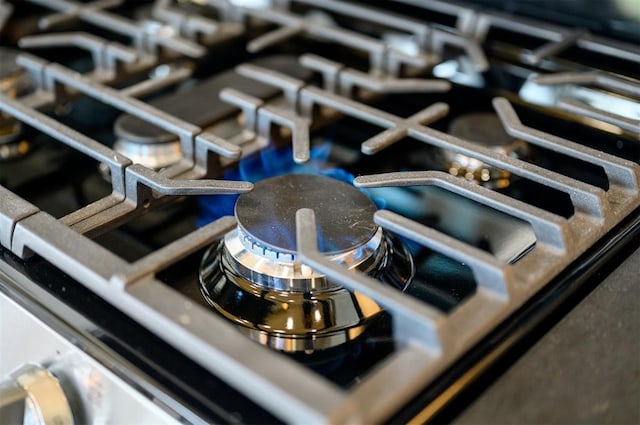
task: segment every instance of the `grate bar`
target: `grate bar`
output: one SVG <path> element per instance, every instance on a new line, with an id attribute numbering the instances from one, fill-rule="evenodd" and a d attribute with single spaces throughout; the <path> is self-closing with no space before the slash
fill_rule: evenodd
<path id="1" fill-rule="evenodd" d="M 462 38 L 457 34 L 434 28 L 432 36 L 432 46 L 434 51 L 443 54 L 444 46 L 451 45 L 463 49 L 466 53 L 474 65 L 477 72 L 485 72 L 489 70 L 489 62 L 479 44 L 474 40 L 467 38 Z"/>
<path id="2" fill-rule="evenodd" d="M 375 222 L 385 229 L 400 235 L 462 263 L 467 265 L 471 270 L 478 285 L 490 291 L 501 298 L 508 299 L 509 295 L 510 277 L 507 266 L 492 255 L 473 246 L 452 237 L 387 210 L 379 210 L 375 215 Z"/>
<path id="3" fill-rule="evenodd" d="M 494 98 L 493 105 L 507 133 L 513 137 L 522 139 L 535 145 L 576 158 L 595 165 L 601 166 L 612 184 L 618 185 L 629 190 L 637 191 L 640 186 L 640 166 L 632 162 L 579 144 L 523 125 L 508 100 L 501 98 Z"/>
<path id="4" fill-rule="evenodd" d="M 286 40 L 301 34 L 305 32 L 304 26 L 298 24 L 279 28 L 256 38 L 250 41 L 247 45 L 247 50 L 252 53 L 257 53 L 274 45 L 286 41 Z"/>
<path id="5" fill-rule="evenodd" d="M 183 154 L 187 159 L 193 155 L 193 137 L 201 132 L 200 128 L 137 99 L 122 94 L 117 90 L 97 83 L 82 75 L 57 64 L 50 64 L 46 69 L 47 75 L 59 82 L 74 88 L 96 99 L 146 121 L 178 136 L 182 144 Z"/>
<path id="6" fill-rule="evenodd" d="M 624 78 L 606 72 L 598 71 L 590 71 L 588 72 L 565 72 L 540 75 L 536 76 L 533 81 L 542 85 L 562 85 L 566 84 L 587 85 L 591 85 L 605 89 L 622 92 L 636 97 L 640 97 L 640 81 L 629 78 Z"/>
<path id="7" fill-rule="evenodd" d="M 134 187 L 142 183 L 149 188 L 163 195 L 176 196 L 183 195 L 196 196 L 200 195 L 231 194 L 243 193 L 252 190 L 253 184 L 249 182 L 225 180 L 181 180 L 168 178 L 139 164 L 134 164 L 126 168 L 128 191 Z M 129 192 L 129 198 L 133 199 L 134 195 Z"/>
<path id="8" fill-rule="evenodd" d="M 341 390 L 307 369 L 249 340 L 231 324 L 189 300 L 165 285 L 153 279 L 146 279 L 124 288 L 111 278 L 127 268 L 128 263 L 92 241 L 68 228 L 46 213 L 39 212 L 18 221 L 13 237 L 13 252 L 23 257 L 31 249 L 117 307 L 128 312 L 130 316 L 207 369 L 287 421 L 349 423 L 358 422 L 356 406 L 345 400 Z"/>
<path id="9" fill-rule="evenodd" d="M 75 279 L 81 282 L 105 282 L 114 274 L 125 268 L 126 262 L 93 242 L 82 239 L 81 235 L 58 222 L 55 218 L 44 212 L 39 212 L 20 221 L 16 225 L 12 241 L 12 251 L 21 258 L 29 257 L 31 250 L 66 272 Z"/>
<path id="10" fill-rule="evenodd" d="M 381 127 L 406 129 L 406 135 L 426 143 L 473 157 L 489 164 L 508 171 L 515 175 L 519 175 L 569 194 L 574 205 L 578 211 L 597 217 L 602 217 L 608 205 L 604 192 L 600 189 L 587 184 L 527 162 L 501 154 L 473 143 L 421 125 L 411 120 L 406 120 L 352 100 L 315 87 L 308 86 L 299 91 L 299 103 L 304 111 L 313 111 L 313 105 L 317 104 L 332 108 L 343 113 Z M 385 134 L 388 138 L 376 137 L 372 144 L 385 147 L 401 139 L 400 134 L 405 130 L 399 130 Z M 366 144 L 363 144 L 363 153 L 371 153 Z"/>
<path id="11" fill-rule="evenodd" d="M 12 239 L 16 223 L 23 219 L 40 212 L 38 208 L 16 195 L 11 191 L 0 185 L 0 244 L 8 249 L 12 249 Z"/>
<path id="12" fill-rule="evenodd" d="M 129 265 L 123 273 L 112 276 L 111 282 L 118 282 L 119 285 L 127 286 L 145 277 L 149 277 L 197 251 L 210 245 L 230 231 L 235 227 L 237 223 L 234 217 L 229 216 L 225 216 L 201 228 L 196 232 L 192 232 L 173 242 L 153 252 Z"/>
<path id="13" fill-rule="evenodd" d="M 250 64 L 244 64 L 239 66 L 235 69 L 237 73 L 245 77 L 254 79 L 266 84 L 272 85 L 282 90 L 286 100 L 294 110 L 297 108 L 297 99 L 299 90 L 306 84 L 304 81 L 291 77 L 283 73 L 273 70 Z M 231 93 L 237 93 L 235 90 Z"/>
<path id="14" fill-rule="evenodd" d="M 573 31 L 565 35 L 559 40 L 550 42 L 534 50 L 534 51 L 523 54 L 523 60 L 528 63 L 534 65 L 538 65 L 546 58 L 558 54 L 574 45 L 582 37 L 586 34 L 586 31 Z"/>
<path id="15" fill-rule="evenodd" d="M 513 216 L 531 224 L 538 243 L 543 243 L 562 251 L 566 250 L 567 244 L 571 242 L 571 236 L 567 227 L 567 220 L 561 217 L 484 187 L 441 171 L 417 171 L 413 172 L 398 172 L 355 177 L 354 183 L 357 187 L 368 188 L 399 186 L 420 186 L 429 185 L 436 186 L 502 212 Z"/>
<path id="16" fill-rule="evenodd" d="M 1 32 L 5 25 L 8 21 L 10 17 L 13 12 L 13 5 L 2 0 L 0 0 L 0 30 Z"/>
<path id="17" fill-rule="evenodd" d="M 58 64 L 53 63 L 44 66 L 44 72 L 47 77 L 76 89 L 104 103 L 108 104 L 177 135 L 181 141 L 182 152 L 185 159 L 192 161 L 194 150 L 194 137 L 200 133 L 200 143 L 212 145 L 219 144 L 212 149 L 232 158 L 237 157 L 238 153 L 236 148 L 231 146 L 219 137 L 210 137 L 198 127 L 137 99 L 107 86 L 99 84 L 87 77 L 70 70 Z"/>
<path id="18" fill-rule="evenodd" d="M 434 372 L 435 366 L 442 362 L 442 358 L 436 357 L 418 345 L 411 345 L 391 355 L 390 359 L 385 359 L 381 365 L 367 376 L 367 380 L 361 385 L 356 385 L 349 397 L 352 400 L 360 406 L 363 413 L 363 424 L 381 423 L 380 418 L 387 418 L 396 412 L 399 405 L 404 404 L 409 394 L 416 394 L 424 389 L 424 383 L 435 378 Z"/>
<path id="19" fill-rule="evenodd" d="M 451 16 L 456 18 L 455 26 L 463 35 L 468 35 L 471 30 L 477 14 L 475 10 L 467 5 L 460 5 L 448 2 L 436 0 L 394 0 L 394 1 L 407 4 Z"/>
<path id="20" fill-rule="evenodd" d="M 46 115 L 26 106 L 22 105 L 20 102 L 0 93 L 0 109 L 27 124 L 39 130 L 57 140 L 96 160 L 106 164 L 109 168 L 111 176 L 111 182 L 114 191 L 124 194 L 125 183 L 124 176 L 124 168 L 132 163 L 130 160 L 122 155 L 110 149 L 98 142 L 82 134 Z"/>
<path id="21" fill-rule="evenodd" d="M 579 34 L 569 31 L 562 27 L 504 14 L 484 12 L 478 14 L 475 27 L 474 38 L 480 42 L 485 42 L 490 30 L 494 27 L 546 40 L 551 43 L 542 48 L 543 53 L 557 54 L 574 44 L 585 50 L 635 62 L 640 62 L 640 50 L 635 46 L 620 42 L 614 42 L 596 37 L 586 32 Z"/>
<path id="22" fill-rule="evenodd" d="M 640 140 L 640 120 L 636 120 L 624 117 L 617 114 L 596 108 L 575 100 L 567 98 L 559 98 L 558 105 L 559 108 L 572 113 L 596 119 L 608 123 L 612 124 L 620 128 L 628 131 L 635 135 L 636 139 Z"/>
<path id="23" fill-rule="evenodd" d="M 93 3 L 84 4 L 67 0 L 27 0 L 31 2 L 63 13 L 65 18 L 77 18 L 107 30 L 119 33 L 135 40 L 140 44 L 149 43 L 171 49 L 190 57 L 197 57 L 201 56 L 205 53 L 205 49 L 196 43 L 174 36 L 168 36 L 157 33 L 151 33 L 147 31 L 139 24 L 135 22 L 92 6 Z M 41 22 L 42 26 L 47 27 L 53 23 L 51 19 L 49 21 L 45 20 Z M 53 18 L 57 21 L 61 18 Z"/>
<path id="24" fill-rule="evenodd" d="M 313 0 L 293 0 L 293 1 L 311 6 L 318 7 L 358 19 L 362 19 L 392 28 L 400 31 L 412 33 L 416 38 L 419 45 L 423 47 L 426 43 L 430 32 L 430 28 L 427 24 L 396 15 L 370 7 L 367 8 L 353 4 L 334 0 L 325 0 L 320 4 Z"/>
<path id="25" fill-rule="evenodd" d="M 271 46 L 266 41 L 279 42 L 285 36 L 295 35 L 302 30 L 307 35 L 328 41 L 335 42 L 354 49 L 368 52 L 370 60 L 370 72 L 374 74 L 378 73 L 387 74 L 392 73 L 396 66 L 390 66 L 388 60 L 390 56 L 396 63 L 420 67 L 424 67 L 428 65 L 424 57 L 405 54 L 389 47 L 383 42 L 371 37 L 339 27 L 326 25 L 312 20 L 303 18 L 289 12 L 263 9 L 243 9 L 244 14 L 268 21 L 292 30 L 283 32 L 279 30 L 274 34 L 261 37 L 251 45 L 254 50 L 258 46 L 264 48 Z"/>
<path id="26" fill-rule="evenodd" d="M 40 29 L 47 30 L 51 29 L 54 26 L 68 24 L 78 19 L 78 12 L 80 11 L 80 7 L 76 7 L 69 11 L 51 14 L 42 18 L 37 22 Z M 95 0 L 83 5 L 84 8 L 95 10 L 102 10 L 120 6 L 123 2 L 123 0 Z"/>
<path id="27" fill-rule="evenodd" d="M 412 340 L 419 342 L 436 355 L 441 351 L 442 313 L 433 308 L 390 287 L 384 286 L 377 281 L 360 272 L 353 270 L 348 270 L 330 260 L 318 250 L 317 237 L 317 230 L 314 211 L 310 209 L 299 209 L 296 214 L 296 235 L 298 255 L 305 264 L 352 291 L 356 291 L 372 298 L 393 314 L 394 318 L 393 324 L 394 332 L 400 339 L 405 344 Z"/>
<path id="28" fill-rule="evenodd" d="M 177 84 L 191 77 L 193 70 L 189 67 L 184 66 L 176 69 L 172 68 L 166 76 L 151 78 L 129 86 L 120 90 L 123 95 L 136 98 L 146 96 L 160 90 Z"/>
<path id="29" fill-rule="evenodd" d="M 212 133 L 205 132 L 196 136 L 195 140 L 196 148 L 196 159 L 204 161 L 206 156 L 204 151 L 211 151 L 223 157 L 234 159 L 239 159 L 242 153 L 242 149 L 238 146 Z"/>
<path id="30" fill-rule="evenodd" d="M 402 78 L 374 76 L 345 66 L 341 64 L 313 54 L 304 54 L 300 59 L 301 64 L 322 74 L 325 89 L 334 93 L 338 91 L 345 96 L 351 97 L 354 87 L 363 88 L 378 93 L 403 93 L 426 92 L 445 92 L 451 88 L 451 84 L 445 80 L 414 78 Z"/>
<path id="31" fill-rule="evenodd" d="M 404 125 L 399 122 L 396 126 L 373 137 L 362 143 L 361 148 L 362 152 L 369 155 L 372 155 L 384 149 L 401 140 L 409 135 L 409 129 Z M 407 123 L 415 123 L 419 125 L 426 125 L 436 121 L 448 114 L 449 110 L 449 106 L 444 103 L 436 103 L 417 113 L 407 119 Z"/>
<path id="32" fill-rule="evenodd" d="M 219 31 L 219 24 L 211 19 L 196 15 L 186 15 L 170 7 L 173 0 L 156 0 L 152 9 L 152 15 L 154 18 L 164 20 L 179 32 L 184 33 L 192 39 L 196 39 L 198 35 L 202 35 L 211 36 L 215 34 Z"/>
<path id="33" fill-rule="evenodd" d="M 286 110 L 272 106 L 267 105 L 259 108 L 257 122 L 258 134 L 266 140 L 269 140 L 271 128 L 273 123 L 290 128 L 292 133 L 292 140 L 293 158 L 296 163 L 303 163 L 310 160 L 310 147 L 309 120 L 300 117 Z"/>
<path id="34" fill-rule="evenodd" d="M 480 160 L 485 163 L 510 172 L 514 175 L 520 176 L 568 194 L 577 212 L 586 214 L 601 219 L 608 209 L 608 202 L 605 196 L 605 192 L 601 189 L 533 164 L 495 152 L 490 149 L 478 146 L 471 142 L 426 127 L 422 129 L 412 129 L 409 134 L 413 137 L 426 143 L 470 156 Z"/>
<path id="35" fill-rule="evenodd" d="M 397 30 L 411 33 L 415 39 L 416 45 L 423 50 L 429 50 L 441 54 L 445 45 L 452 45 L 462 48 L 469 56 L 477 71 L 482 72 L 488 70 L 488 62 L 482 50 L 474 40 L 464 37 L 459 34 L 445 31 L 438 28 L 433 28 L 424 23 L 390 14 L 386 11 L 381 11 L 374 8 L 365 8 L 352 4 L 334 0 L 324 1 L 320 6 L 311 0 L 294 0 L 298 2 L 318 6 L 324 9 L 339 13 L 355 18 L 362 19 Z M 394 56 L 396 51 L 391 52 Z"/>
<path id="36" fill-rule="evenodd" d="M 127 47 L 116 42 L 111 42 L 91 34 L 82 32 L 74 32 L 70 33 L 47 34 L 23 37 L 19 40 L 19 46 L 25 48 L 37 48 L 74 46 L 87 50 L 91 53 L 94 66 L 94 71 L 100 79 L 109 80 L 114 78 L 119 67 L 118 61 L 129 64 L 136 62 L 140 56 L 134 50 Z"/>
<path id="37" fill-rule="evenodd" d="M 631 44 L 605 39 L 591 35 L 592 36 L 585 37 L 578 39 L 576 44 L 581 48 L 608 56 L 616 57 L 625 60 L 636 63 L 640 63 L 640 49 L 637 44 Z"/>

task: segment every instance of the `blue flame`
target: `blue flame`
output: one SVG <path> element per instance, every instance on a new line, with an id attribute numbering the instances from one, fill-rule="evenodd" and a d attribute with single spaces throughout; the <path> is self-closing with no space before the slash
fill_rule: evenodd
<path id="1" fill-rule="evenodd" d="M 290 173 L 320 175 L 327 176 L 353 185 L 354 175 L 341 168 L 328 168 L 327 165 L 331 150 L 331 143 L 326 142 L 313 147 L 310 152 L 310 161 L 299 165 L 293 161 L 292 148 L 276 148 L 270 145 L 256 153 L 243 158 L 236 169 L 225 172 L 224 178 L 230 180 L 242 180 L 249 181 L 254 183 L 264 179 Z M 233 215 L 235 205 L 238 195 L 213 195 L 199 197 L 200 213 L 197 222 L 198 226 L 203 226 L 223 216 Z M 379 198 L 375 198 L 374 202 L 380 207 L 384 207 L 384 202 Z M 368 191 L 364 190 L 367 195 L 369 195 Z"/>

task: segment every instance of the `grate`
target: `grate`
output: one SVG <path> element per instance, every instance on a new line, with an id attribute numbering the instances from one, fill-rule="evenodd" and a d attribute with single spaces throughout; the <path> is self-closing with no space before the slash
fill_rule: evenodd
<path id="1" fill-rule="evenodd" d="M 34 92 L 18 100 L 0 94 L 0 110 L 108 167 L 113 193 L 58 220 L 0 186 L 0 244 L 23 258 L 34 252 L 79 281 L 189 357 L 278 416 L 290 422 L 379 422 L 397 411 L 445 369 L 640 205 L 640 165 L 523 124 L 509 100 L 497 96 L 492 103 L 507 133 L 535 145 L 603 168 L 610 185 L 605 190 L 429 127 L 448 113 L 447 104 L 436 103 L 405 119 L 355 100 L 354 88 L 382 93 L 447 91 L 451 85 L 445 81 L 400 76 L 403 66 L 424 70 L 442 61 L 446 46 L 460 47 L 479 72 L 489 65 L 481 46 L 492 26 L 532 34 L 549 41 L 521 57 L 523 63 L 533 66 L 575 44 L 601 53 L 638 62 L 638 49 L 602 41 L 583 32 L 560 30 L 544 25 L 437 2 L 402 1 L 456 17 L 456 28 L 445 29 L 353 4 L 327 0 L 319 6 L 308 0 L 278 2 L 274 8 L 244 7 L 220 0 L 204 1 L 218 12 L 220 21 L 184 14 L 168 1 L 156 1 L 153 11 L 172 31 L 153 30 L 107 11 L 119 1 L 99 1 L 83 4 L 66 0 L 30 1 L 58 11 L 40 22 L 46 28 L 71 20 L 81 20 L 130 38 L 133 46 L 124 46 L 84 33 L 47 34 L 23 38 L 22 47 L 79 46 L 91 52 L 96 69 L 85 75 L 29 54 L 20 55 L 18 63 L 29 71 L 36 85 Z M 313 210 L 303 209 L 297 212 L 297 244 L 301 261 L 351 290 L 366 294 L 391 313 L 398 349 L 351 389 L 345 390 L 300 365 L 245 338 L 234 326 L 155 279 L 155 274 L 219 239 L 236 225 L 234 217 L 224 217 L 131 263 L 120 258 L 91 239 L 179 196 L 241 193 L 252 189 L 248 182 L 211 179 L 219 174 L 221 165 L 247 154 L 245 148 L 151 106 L 137 98 L 187 78 L 190 72 L 180 68 L 159 80 L 149 79 L 121 89 L 110 86 L 122 77 L 162 62 L 159 46 L 179 55 L 198 56 L 215 44 L 243 33 L 253 20 L 278 26 L 248 43 L 248 50 L 256 52 L 300 35 L 338 44 L 366 53 L 370 68 L 364 72 L 316 55 L 301 55 L 300 64 L 322 74 L 322 88 L 256 65 L 239 65 L 237 73 L 283 90 L 283 103 L 265 102 L 233 89 L 222 91 L 221 98 L 244 111 L 244 130 L 256 146 L 266 146 L 273 125 L 291 129 L 294 161 L 309 161 L 310 133 L 319 113 L 350 117 L 381 128 L 379 133 L 360 144 L 363 154 L 375 155 L 407 138 L 457 152 L 568 195 L 576 213 L 568 219 L 442 172 L 428 170 L 361 176 L 354 181 L 358 187 L 409 186 L 435 186 L 531 224 L 537 240 L 535 248 L 515 264 L 509 264 L 480 249 L 390 211 L 377 211 L 375 221 L 383 228 L 469 266 L 478 284 L 478 290 L 448 314 L 357 272 L 345 270 L 318 253 Z M 42 111 L 77 96 L 88 96 L 174 134 L 181 144 L 184 159 L 162 171 L 150 170 L 48 115 Z M 297 4 L 404 32 L 414 39 L 419 54 L 408 54 L 375 37 L 295 13 Z M 637 100 L 638 82 L 604 72 L 581 72 L 540 75 L 536 82 L 543 85 L 578 84 L 620 92 Z M 638 122 L 560 98 L 557 107 L 638 133 Z"/>

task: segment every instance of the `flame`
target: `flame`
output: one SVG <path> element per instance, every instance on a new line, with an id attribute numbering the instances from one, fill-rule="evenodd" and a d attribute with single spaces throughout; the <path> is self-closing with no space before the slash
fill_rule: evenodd
<path id="1" fill-rule="evenodd" d="M 332 144 L 328 142 L 323 142 L 313 147 L 310 152 L 310 159 L 307 163 L 301 164 L 294 163 L 291 148 L 277 148 L 269 146 L 256 153 L 243 158 L 239 162 L 237 169 L 231 170 L 224 174 L 225 179 L 250 181 L 254 183 L 264 179 L 290 173 L 322 175 L 352 184 L 355 176 L 342 168 L 331 167 L 329 160 Z M 203 226 L 221 217 L 228 215 L 233 215 L 235 205 L 238 195 L 214 195 L 199 197 L 199 204 L 201 212 L 197 222 L 198 226 Z M 379 207 L 384 206 L 380 199 L 373 199 Z M 367 190 L 362 191 L 369 195 Z"/>

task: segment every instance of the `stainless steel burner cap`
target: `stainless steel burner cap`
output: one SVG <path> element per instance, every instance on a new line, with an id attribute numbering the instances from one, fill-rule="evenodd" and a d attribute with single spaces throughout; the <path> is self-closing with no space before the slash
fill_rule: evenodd
<path id="1" fill-rule="evenodd" d="M 495 113 L 487 112 L 476 112 L 462 115 L 454 119 L 449 126 L 449 134 L 467 140 L 512 157 L 524 159 L 530 155 L 528 144 L 522 140 L 514 139 L 506 133 L 499 118 Z M 448 170 L 450 174 L 464 178 L 489 187 L 504 188 L 510 185 L 511 173 L 491 166 L 477 159 L 455 152 L 442 149 L 440 153 L 440 161 L 443 167 Z"/>
<path id="2" fill-rule="evenodd" d="M 328 255 L 350 251 L 366 243 L 373 238 L 378 228 L 373 219 L 376 208 L 375 204 L 361 191 L 349 184 L 325 176 L 289 174 L 264 180 L 256 183 L 253 191 L 240 195 L 236 204 L 235 213 L 240 229 L 259 250 L 270 250 L 279 254 L 296 255 L 296 213 L 299 208 L 310 208 L 314 210 L 318 229 L 318 239 L 320 251 Z"/>
<path id="3" fill-rule="evenodd" d="M 114 132 L 118 138 L 114 145 L 114 150 L 126 156 L 136 163 L 143 165 L 148 168 L 158 170 L 165 168 L 176 163 L 182 159 L 182 148 L 180 142 L 174 135 L 166 133 L 163 129 L 147 123 L 127 114 L 124 114 L 116 119 L 114 126 Z"/>
<path id="4" fill-rule="evenodd" d="M 10 48 L 0 47 L 0 93 L 12 98 L 16 98 L 22 95 L 31 88 L 31 80 L 27 72 L 15 62 L 20 52 Z M 26 155 L 31 149 L 31 143 L 21 138 L 23 128 L 22 124 L 12 116 L 6 113 L 0 112 L 0 161 L 14 159 Z"/>

